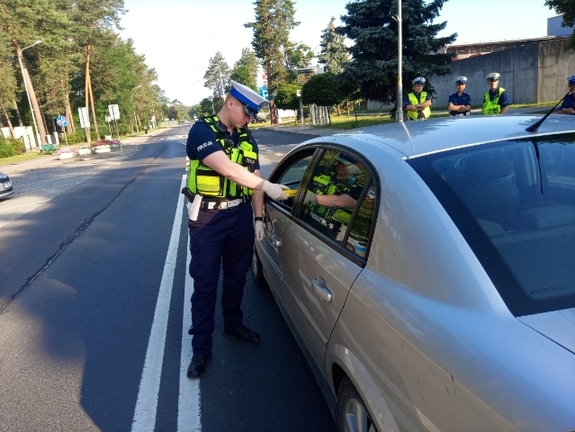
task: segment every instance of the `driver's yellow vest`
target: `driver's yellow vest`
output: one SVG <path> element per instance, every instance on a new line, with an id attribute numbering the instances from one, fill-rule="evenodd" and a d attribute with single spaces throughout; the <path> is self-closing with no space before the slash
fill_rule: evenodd
<path id="1" fill-rule="evenodd" d="M 408 94 L 408 98 L 410 102 L 410 105 L 416 105 L 425 102 L 427 99 L 427 92 L 422 91 L 420 94 L 419 100 L 413 92 Z M 407 111 L 407 116 L 413 120 L 418 120 L 418 111 Z M 422 110 L 425 119 L 429 118 L 431 112 L 430 107 L 427 107 Z"/>
<path id="2" fill-rule="evenodd" d="M 351 189 L 350 182 L 355 182 L 354 178 L 347 180 L 348 184 L 340 182 L 336 183 L 333 177 L 336 174 L 332 173 L 332 175 L 326 174 L 322 174 L 314 177 L 313 182 L 313 192 L 318 195 L 338 195 L 348 193 Z M 333 208 L 327 207 L 317 204 L 310 204 L 309 209 L 312 212 L 323 217 L 328 221 L 334 221 L 347 224 L 351 218 L 351 213 L 354 209 L 340 208 Z"/>
<path id="3" fill-rule="evenodd" d="M 190 159 L 187 181 L 187 186 L 193 194 L 199 194 L 206 197 L 223 198 L 234 199 L 244 197 L 250 197 L 254 194 L 254 190 L 249 188 L 240 186 L 236 183 L 227 179 L 211 168 L 204 164 L 198 159 Z M 246 170 L 253 172 L 256 163 L 258 159 L 258 155 L 254 150 L 247 128 L 238 129 L 238 144 L 235 146 L 231 139 L 227 138 L 225 133 L 226 127 L 222 124 L 217 116 L 212 116 L 201 119 L 212 129 L 216 136 L 216 141 L 231 161 L 244 166 Z"/>
<path id="4" fill-rule="evenodd" d="M 499 104 L 499 99 L 501 95 L 505 90 L 504 88 L 500 87 L 496 96 L 492 101 L 490 98 L 490 93 L 491 92 L 487 91 L 484 96 L 484 102 L 482 108 L 482 114 L 499 114 L 501 111 L 501 107 Z"/>

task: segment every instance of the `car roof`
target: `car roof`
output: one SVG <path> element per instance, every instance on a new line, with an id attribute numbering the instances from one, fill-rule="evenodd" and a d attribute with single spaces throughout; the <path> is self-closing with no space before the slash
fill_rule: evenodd
<path id="1" fill-rule="evenodd" d="M 348 132 L 333 135 L 336 140 L 345 138 L 362 141 L 366 144 L 382 143 L 395 149 L 407 157 L 411 158 L 451 149 L 484 143 L 511 139 L 526 138 L 543 135 L 567 132 L 575 132 L 575 117 L 567 115 L 552 115 L 544 121 L 537 132 L 528 132 L 524 130 L 541 119 L 542 115 L 527 115 L 473 116 L 453 118 L 439 118 L 426 121 L 413 121 L 401 123 L 397 122 L 365 127 Z"/>

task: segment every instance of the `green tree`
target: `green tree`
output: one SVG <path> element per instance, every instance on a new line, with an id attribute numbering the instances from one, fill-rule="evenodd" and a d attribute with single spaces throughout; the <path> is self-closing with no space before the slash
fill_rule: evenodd
<path id="1" fill-rule="evenodd" d="M 344 42 L 345 40 L 344 36 L 337 33 L 335 25 L 335 18 L 332 17 L 328 26 L 323 32 L 320 43 L 321 51 L 318 57 L 318 63 L 324 65 L 326 70 L 335 74 L 339 74 L 343 72 L 345 63 L 346 65 L 349 61 L 349 56 L 347 48 Z"/>
<path id="2" fill-rule="evenodd" d="M 229 87 L 229 81 L 231 72 L 229 67 L 222 54 L 218 51 L 214 56 L 209 59 L 209 64 L 204 76 L 204 86 L 212 90 L 213 96 L 220 99 L 224 97 Z"/>
<path id="3" fill-rule="evenodd" d="M 258 61 L 254 52 L 248 48 L 242 49 L 242 54 L 239 60 L 235 63 L 231 74 L 230 79 L 241 83 L 257 91 L 257 79 Z"/>
<path id="4" fill-rule="evenodd" d="M 300 86 L 296 84 L 284 84 L 277 89 L 276 92 L 275 100 L 277 108 L 281 109 L 290 110 L 299 110 L 299 99 L 296 94 L 299 89 L 300 91 Z"/>
<path id="5" fill-rule="evenodd" d="M 287 52 L 290 47 L 289 37 L 290 30 L 300 24 L 294 19 L 295 13 L 293 0 L 255 0 L 255 21 L 243 25 L 253 29 L 252 47 L 256 55 L 260 60 L 267 77 L 269 94 L 273 95 L 276 91 L 287 80 L 287 71 L 285 66 L 287 62 Z M 271 124 L 277 124 L 273 98 L 270 99 Z"/>
<path id="6" fill-rule="evenodd" d="M 302 102 L 305 104 L 316 104 L 320 106 L 329 106 L 336 105 L 338 113 L 341 116 L 340 108 L 340 104 L 350 96 L 354 89 L 349 87 L 351 86 L 339 76 L 331 72 L 316 75 L 310 78 L 302 87 Z"/>
<path id="7" fill-rule="evenodd" d="M 360 95 L 368 99 L 389 103 L 395 101 L 397 97 L 396 90 L 398 62 L 398 25 L 394 17 L 397 13 L 397 0 L 362 0 L 348 3 L 346 7 L 348 14 L 340 17 L 344 25 L 338 27 L 338 32 L 356 42 L 350 49 L 352 60 L 343 68 L 346 78 L 360 87 Z M 439 16 L 439 12 L 446 0 L 435 0 L 428 2 L 421 0 L 404 0 L 402 12 L 403 74 L 407 80 L 402 77 L 402 81 L 409 81 L 416 76 L 445 75 L 451 71 L 451 56 L 447 54 L 435 54 L 452 42 L 457 38 L 457 33 L 441 38 L 435 36 L 446 27 L 446 22 L 436 24 L 432 21 Z"/>
<path id="8" fill-rule="evenodd" d="M 546 0 L 544 4 L 550 8 L 548 9 L 554 9 L 558 15 L 563 15 L 563 21 L 562 26 L 567 27 L 571 27 L 575 26 L 575 2 L 572 0 Z M 571 37 L 568 47 L 575 50 L 575 31 Z"/>

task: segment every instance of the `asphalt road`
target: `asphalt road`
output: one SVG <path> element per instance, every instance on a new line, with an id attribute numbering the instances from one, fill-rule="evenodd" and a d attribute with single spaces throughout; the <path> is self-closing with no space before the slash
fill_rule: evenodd
<path id="1" fill-rule="evenodd" d="M 0 202 L 0 430 L 14 431 L 144 431 L 335 431 L 331 415 L 311 372 L 268 290 L 254 286 L 249 276 L 243 305 L 246 324 L 260 332 L 263 341 L 257 346 L 248 346 L 222 338 L 221 314 L 218 303 L 213 359 L 207 374 L 200 380 L 188 380 L 184 375 L 191 353 L 186 331 L 189 326 L 189 294 L 192 284 L 188 274 L 187 223 L 180 190 L 185 172 L 184 144 L 189 125 L 183 125 L 144 139 L 124 155 L 32 166 L 0 167 L 11 175 L 16 191 L 12 198 Z M 255 131 L 264 161 L 262 170 L 266 175 L 285 152 L 306 136 L 262 129 Z"/>

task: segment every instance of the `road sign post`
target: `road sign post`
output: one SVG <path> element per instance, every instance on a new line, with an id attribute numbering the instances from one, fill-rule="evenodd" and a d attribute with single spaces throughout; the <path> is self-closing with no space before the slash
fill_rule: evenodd
<path id="1" fill-rule="evenodd" d="M 69 122 L 69 121 L 67 118 L 67 117 L 61 115 L 57 117 L 56 123 L 62 128 L 66 144 L 67 147 L 68 145 L 66 130 L 65 128 L 68 126 Z"/>
<path id="2" fill-rule="evenodd" d="M 108 107 L 111 119 L 113 120 L 116 127 L 116 130 L 118 134 L 118 140 L 120 143 L 120 147 L 121 151 L 123 151 L 121 139 L 120 141 L 120 133 L 117 122 L 120 118 L 119 104 L 109 104 Z"/>
<path id="3" fill-rule="evenodd" d="M 87 107 L 80 107 L 78 108 L 80 123 L 81 127 L 85 130 L 87 138 L 88 147 L 90 150 L 91 146 L 91 142 L 90 123 Z"/>

